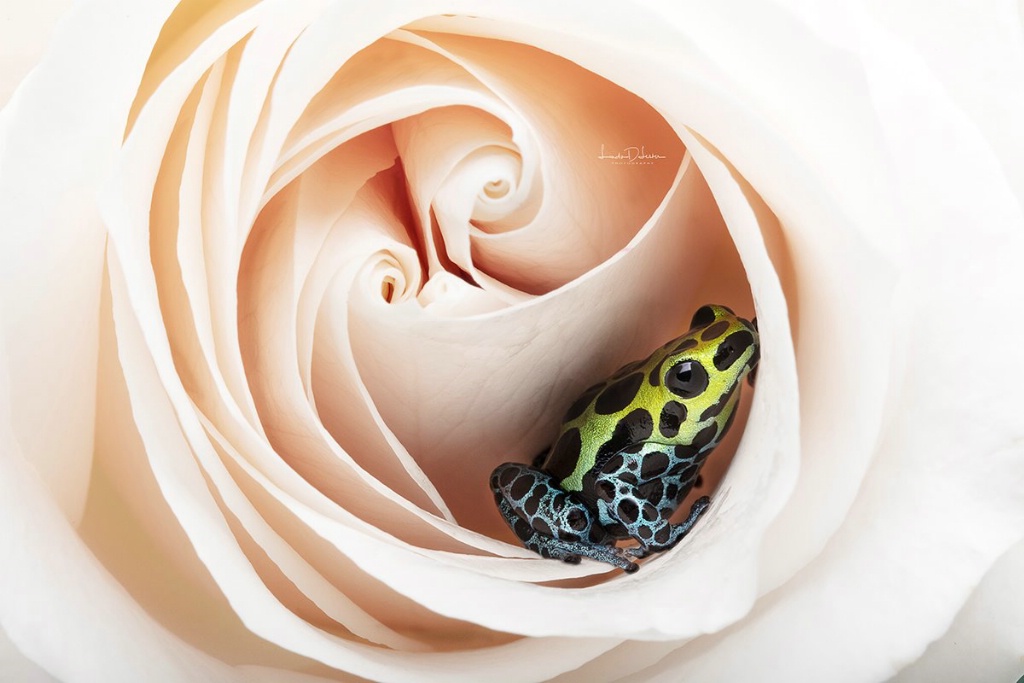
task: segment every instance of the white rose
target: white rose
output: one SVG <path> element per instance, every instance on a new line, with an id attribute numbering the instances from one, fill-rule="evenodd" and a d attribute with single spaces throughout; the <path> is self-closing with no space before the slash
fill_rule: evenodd
<path id="1" fill-rule="evenodd" d="M 9 93 L 52 30 L 52 45 L 0 113 L 0 208 L 3 281 L 0 320 L 0 678 L 79 680 L 548 680 L 838 681 L 1007 679 L 1024 672 L 1020 610 L 1024 500 L 1021 333 L 1024 143 L 1018 134 L 1024 54 L 1015 8 L 913 7 L 722 2 L 684 9 L 666 2 L 410 2 L 81 0 L 54 31 L 52 6 L 3 24 L 11 58 L 0 92 Z M 592 562 L 576 566 L 540 559 L 511 541 L 486 487 L 489 470 L 506 459 L 526 460 L 543 447 L 572 394 L 681 331 L 694 308 L 712 300 L 758 316 L 763 358 L 742 419 L 705 470 L 714 505 L 691 536 L 629 577 Z"/>

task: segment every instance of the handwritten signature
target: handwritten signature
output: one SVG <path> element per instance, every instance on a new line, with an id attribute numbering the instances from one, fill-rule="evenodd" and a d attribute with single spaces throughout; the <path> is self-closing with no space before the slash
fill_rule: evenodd
<path id="1" fill-rule="evenodd" d="M 656 160 L 667 159 L 665 155 L 654 153 L 648 153 L 644 146 L 633 146 L 624 148 L 620 151 L 613 154 L 607 154 L 603 143 L 597 159 L 610 160 L 615 163 L 626 164 L 653 164 Z"/>

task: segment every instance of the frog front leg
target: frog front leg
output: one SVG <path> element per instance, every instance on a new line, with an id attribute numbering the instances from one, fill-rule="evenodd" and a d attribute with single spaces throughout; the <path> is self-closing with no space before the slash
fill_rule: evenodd
<path id="1" fill-rule="evenodd" d="M 512 530 L 527 548 L 545 557 L 560 559 L 572 563 L 578 563 L 582 556 L 617 566 L 628 572 L 636 571 L 639 567 L 629 559 L 624 551 L 613 546 L 614 540 L 598 522 L 592 512 L 572 494 L 561 489 L 550 475 L 536 468 L 517 463 L 505 463 L 494 470 L 490 479 L 490 485 L 501 513 Z"/>
<path id="2" fill-rule="evenodd" d="M 643 557 L 672 548 L 691 530 L 710 505 L 707 495 L 694 502 L 687 518 L 678 524 L 672 524 L 670 519 L 693 486 L 707 453 L 693 452 L 687 447 L 647 443 L 640 451 L 618 453 L 603 465 L 594 480 L 600 524 L 615 530 L 619 537 L 631 537 L 641 544 L 637 547 L 628 549 L 627 553 L 634 557 Z"/>

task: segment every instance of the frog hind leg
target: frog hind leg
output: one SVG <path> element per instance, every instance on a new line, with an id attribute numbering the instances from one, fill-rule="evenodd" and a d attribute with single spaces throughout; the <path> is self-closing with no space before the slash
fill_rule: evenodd
<path id="1" fill-rule="evenodd" d="M 693 486 L 707 453 L 678 454 L 673 447 L 650 443 L 640 452 L 619 454 L 608 462 L 605 469 L 596 477 L 597 505 L 600 523 L 608 527 L 622 529 L 621 537 L 629 536 L 641 544 L 626 551 L 630 556 L 640 558 L 672 548 L 687 535 L 710 505 L 709 497 L 705 496 L 693 502 L 688 518 L 677 524 L 671 524 L 670 519 L 681 501 Z"/>
<path id="2" fill-rule="evenodd" d="M 494 470 L 489 481 L 499 509 L 511 529 L 527 548 L 545 557 L 560 559 L 569 563 L 578 563 L 582 556 L 616 566 L 627 572 L 637 571 L 638 566 L 629 559 L 624 551 L 612 545 L 613 541 L 595 519 L 592 513 L 569 493 L 561 489 L 551 477 L 543 471 L 517 463 L 505 463 Z"/>

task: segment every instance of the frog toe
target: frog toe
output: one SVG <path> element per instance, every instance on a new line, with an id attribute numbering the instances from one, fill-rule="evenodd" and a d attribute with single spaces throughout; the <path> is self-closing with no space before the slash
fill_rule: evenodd
<path id="1" fill-rule="evenodd" d="M 638 559 L 646 557 L 655 551 L 653 548 L 641 545 L 639 546 L 631 547 L 626 549 L 625 552 L 629 557 Z"/>

